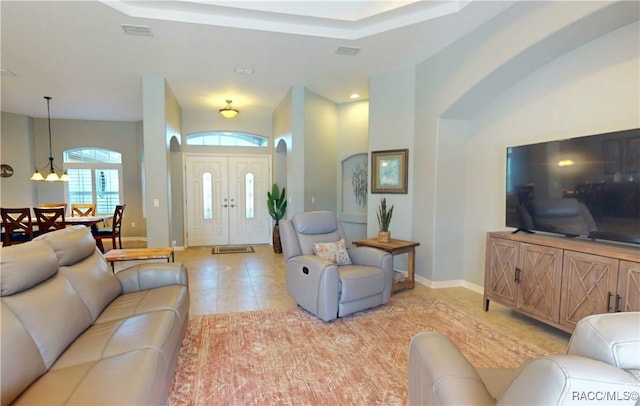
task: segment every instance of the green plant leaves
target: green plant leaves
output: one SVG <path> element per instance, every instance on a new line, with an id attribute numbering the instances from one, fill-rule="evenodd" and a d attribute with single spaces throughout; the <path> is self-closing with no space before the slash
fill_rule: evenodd
<path id="1" fill-rule="evenodd" d="M 285 188 L 283 187 L 281 191 L 279 189 L 276 183 L 274 183 L 270 192 L 267 192 L 267 199 L 268 211 L 271 217 L 275 220 L 275 225 L 279 224 L 279 220 L 283 218 L 286 212 L 287 205 Z"/>

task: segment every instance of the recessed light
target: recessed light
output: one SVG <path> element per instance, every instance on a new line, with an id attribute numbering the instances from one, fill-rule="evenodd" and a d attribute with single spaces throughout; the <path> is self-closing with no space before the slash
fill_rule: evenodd
<path id="1" fill-rule="evenodd" d="M 153 36 L 153 35 L 149 26 L 145 26 L 125 24 L 121 24 L 121 26 L 124 31 L 127 35 L 149 36 Z"/>
<path id="2" fill-rule="evenodd" d="M 358 93 L 354 93 L 350 95 L 351 100 L 352 99 L 356 99 L 360 98 L 360 95 Z"/>

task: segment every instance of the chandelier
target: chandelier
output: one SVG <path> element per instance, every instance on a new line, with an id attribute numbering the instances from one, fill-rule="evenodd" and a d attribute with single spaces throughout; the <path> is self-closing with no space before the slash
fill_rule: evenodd
<path id="1" fill-rule="evenodd" d="M 61 170 L 54 165 L 54 160 L 52 152 L 52 137 L 51 128 L 50 105 L 50 100 L 53 98 L 46 96 L 43 97 L 47 100 L 48 126 L 49 148 L 49 163 L 41 168 L 40 169 L 36 168 L 30 180 L 37 181 L 69 181 L 70 179 L 68 175 L 66 170 L 64 171 Z M 49 170 L 48 174 L 45 178 L 41 172 L 42 171 L 48 168 Z"/>
<path id="2" fill-rule="evenodd" d="M 237 116 L 239 112 L 237 109 L 232 108 L 231 104 L 233 100 L 227 99 L 226 102 L 227 103 L 226 107 L 219 110 L 220 114 L 224 117 L 230 119 L 231 119 Z"/>

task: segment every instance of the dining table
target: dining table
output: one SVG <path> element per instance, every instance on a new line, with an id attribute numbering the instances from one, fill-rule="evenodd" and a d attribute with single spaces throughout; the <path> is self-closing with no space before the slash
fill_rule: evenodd
<path id="1" fill-rule="evenodd" d="M 108 220 L 113 219 L 113 214 L 104 214 L 106 215 L 83 216 L 77 216 L 65 217 L 64 221 L 65 225 L 84 225 L 90 228 L 94 237 L 97 233 L 98 229 L 98 224 L 102 222 L 102 223 L 106 225 Z M 98 238 L 95 238 L 96 242 L 96 246 L 102 251 L 104 251 L 102 240 Z M 0 228 L 4 233 L 4 227 L 2 219 L 0 219 Z M 34 221 L 34 230 L 37 230 L 37 226 Z"/>
<path id="2" fill-rule="evenodd" d="M 65 224 L 70 225 L 84 225 L 91 228 L 93 236 L 95 236 L 98 230 L 98 224 L 102 222 L 106 225 L 108 220 L 114 216 L 111 214 L 109 215 L 103 215 L 91 216 L 65 217 Z M 98 238 L 95 238 L 96 242 L 96 246 L 102 251 L 104 251 L 102 240 Z"/>

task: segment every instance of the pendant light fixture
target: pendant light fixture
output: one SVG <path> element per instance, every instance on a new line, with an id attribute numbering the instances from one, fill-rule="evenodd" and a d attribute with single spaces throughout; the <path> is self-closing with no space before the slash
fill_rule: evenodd
<path id="1" fill-rule="evenodd" d="M 50 105 L 50 101 L 52 98 L 48 96 L 43 96 L 47 101 L 48 125 L 49 149 L 49 163 L 40 169 L 36 168 L 30 180 L 37 181 L 69 181 L 70 179 L 66 171 L 63 171 L 57 168 L 54 164 L 54 160 L 52 152 L 52 135 L 51 128 Z M 40 171 L 48 168 L 49 172 L 45 179 L 43 175 Z M 62 173 L 59 176 L 58 172 Z"/>
<path id="2" fill-rule="evenodd" d="M 226 101 L 227 104 L 226 107 L 219 110 L 220 114 L 224 117 L 230 119 L 234 118 L 235 117 L 239 114 L 239 111 L 231 107 L 232 100 L 228 99 Z"/>

